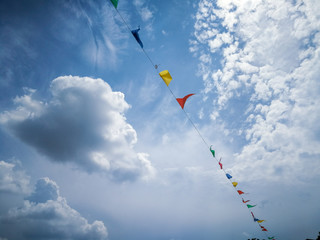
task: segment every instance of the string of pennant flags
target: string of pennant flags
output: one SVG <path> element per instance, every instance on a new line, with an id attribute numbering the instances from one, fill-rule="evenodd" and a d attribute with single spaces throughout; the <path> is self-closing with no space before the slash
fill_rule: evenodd
<path id="1" fill-rule="evenodd" d="M 155 64 L 144 49 L 144 46 L 139 34 L 140 26 L 136 29 L 130 28 L 128 24 L 117 9 L 119 0 L 110 0 L 118 14 L 141 48 L 143 52 L 150 62 L 155 70 L 159 75 L 166 85 L 168 89 L 172 95 L 176 100 L 185 114 L 190 123 L 191 123 L 206 146 L 210 151 L 213 157 L 217 162 L 219 166 L 220 170 L 222 170 L 228 180 L 232 185 L 237 194 L 241 198 L 243 205 L 244 203 L 251 214 L 253 221 L 258 224 L 262 232 L 264 232 L 266 236 L 269 240 L 276 240 L 274 236 L 269 236 L 270 232 L 263 226 L 260 224 L 266 220 L 256 218 L 253 212 L 252 213 L 252 209 L 258 205 L 254 205 L 248 204 L 249 200 L 245 200 L 242 195 L 249 194 L 237 188 L 238 186 L 238 182 L 234 181 L 232 176 L 224 170 L 221 157 L 219 160 L 216 157 L 216 153 L 214 149 L 207 143 L 196 126 L 191 119 L 184 109 L 185 104 L 189 97 L 195 95 L 194 93 L 188 94 L 181 98 L 177 98 L 171 89 L 169 85 L 172 80 L 172 77 L 167 69 L 160 72 L 158 69 L 159 65 Z"/>

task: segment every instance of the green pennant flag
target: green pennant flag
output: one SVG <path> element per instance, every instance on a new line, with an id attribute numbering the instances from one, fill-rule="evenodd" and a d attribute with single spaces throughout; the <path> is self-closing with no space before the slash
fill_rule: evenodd
<path id="1" fill-rule="evenodd" d="M 257 205 L 253 205 L 247 204 L 248 209 L 249 208 L 252 208 L 256 206 Z"/>
<path id="2" fill-rule="evenodd" d="M 214 158 L 215 156 L 215 149 L 214 151 L 211 147 L 213 146 L 210 146 L 210 150 L 213 156 Z"/>
<path id="3" fill-rule="evenodd" d="M 115 8 L 117 8 L 118 2 L 120 0 L 111 0 L 111 1 Z"/>

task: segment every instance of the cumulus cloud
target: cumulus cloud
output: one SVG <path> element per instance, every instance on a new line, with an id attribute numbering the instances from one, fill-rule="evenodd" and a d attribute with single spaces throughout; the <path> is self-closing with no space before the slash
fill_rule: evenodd
<path id="1" fill-rule="evenodd" d="M 29 191 L 29 178 L 25 173 L 23 170 L 19 169 L 19 165 L 18 167 L 17 164 L 3 161 L 0 161 L 0 193 L 8 192 L 9 193 L 28 193 Z"/>
<path id="2" fill-rule="evenodd" d="M 35 191 L 28 197 L 26 199 L 32 202 L 40 203 L 44 203 L 48 201 L 48 200 L 52 200 L 56 201 L 58 198 L 60 194 L 58 185 L 53 181 L 48 178 L 43 178 L 38 180 L 35 187 Z"/>
<path id="3" fill-rule="evenodd" d="M 145 22 L 153 18 L 153 13 L 150 9 L 149 7 L 145 6 L 145 1 L 143 0 L 137 0 L 133 1 L 133 3 L 135 6 L 139 14 L 144 22 Z"/>
<path id="4" fill-rule="evenodd" d="M 147 158 L 145 153 L 136 153 L 133 148 L 137 141 L 137 135 L 135 130 L 126 120 L 124 113 L 130 106 L 124 99 L 124 94 L 120 92 L 113 92 L 110 86 L 101 79 L 95 79 L 84 77 L 63 76 L 53 80 L 50 87 L 52 98 L 47 101 L 38 101 L 34 95 L 34 90 L 21 97 L 16 97 L 14 101 L 17 106 L 15 110 L 4 112 L 0 115 L 0 122 L 13 134 L 27 144 L 33 147 L 39 152 L 47 156 L 55 162 L 72 162 L 89 172 L 97 171 L 107 173 L 109 177 L 115 180 L 133 180 L 140 177 L 147 178 L 154 174 L 154 170 Z"/>
<path id="5" fill-rule="evenodd" d="M 316 172 L 320 170 L 316 160 L 320 155 L 319 123 L 320 113 L 320 101 L 318 97 L 320 93 L 319 75 L 320 63 L 320 44 L 319 39 L 320 13 L 314 10 L 320 3 L 315 0 L 308 0 L 295 2 L 283 0 L 279 1 L 231 1 L 220 0 L 215 3 L 207 0 L 201 0 L 199 5 L 196 17 L 194 40 L 190 42 L 190 51 L 200 58 L 199 69 L 205 85 L 204 94 L 213 101 L 214 109 L 211 115 L 213 121 L 222 120 L 226 122 L 225 126 L 236 126 L 245 137 L 247 142 L 236 156 L 238 163 L 235 168 L 239 171 L 251 170 L 250 177 L 255 179 L 268 176 L 272 179 L 286 178 L 290 179 L 291 174 L 303 174 L 302 169 L 316 176 Z M 203 59 L 211 51 L 210 57 L 223 56 L 219 66 L 212 66 L 211 62 Z M 237 118 L 237 124 L 229 118 Z M 268 174 L 261 175 L 261 170 Z"/>
<path id="6" fill-rule="evenodd" d="M 104 223 L 100 221 L 95 221 L 91 224 L 76 211 L 69 206 L 64 198 L 61 197 L 59 193 L 57 184 L 48 178 L 38 179 L 34 193 L 24 203 L 22 207 L 10 209 L 8 213 L 0 218 L 0 222 L 1 236 L 10 239 L 83 239 L 107 239 L 108 234 Z"/>

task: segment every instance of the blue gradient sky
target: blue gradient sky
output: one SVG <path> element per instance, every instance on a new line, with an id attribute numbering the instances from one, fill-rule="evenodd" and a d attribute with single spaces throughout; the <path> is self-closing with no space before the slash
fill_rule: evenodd
<path id="1" fill-rule="evenodd" d="M 0 1 L 0 202 L 0 239 L 143 239 L 167 240 L 267 238 L 253 221 L 251 215 L 170 93 L 109 1 L 16 1 Z M 225 0 L 173 1 L 119 0 L 118 10 L 131 29 L 141 26 L 140 36 L 146 51 L 154 63 L 159 64 L 159 70 L 169 70 L 173 78 L 170 88 L 177 97 L 195 93 L 186 103 L 185 110 L 208 143 L 214 146 L 218 158 L 222 157 L 224 168 L 239 183 L 238 189 L 248 193 L 245 198 L 258 205 L 253 209 L 257 218 L 267 220 L 263 224 L 276 239 L 297 239 L 315 238 L 320 230 L 319 184 L 320 158 L 320 31 L 320 5 L 318 0 L 285 1 L 237 1 Z"/>

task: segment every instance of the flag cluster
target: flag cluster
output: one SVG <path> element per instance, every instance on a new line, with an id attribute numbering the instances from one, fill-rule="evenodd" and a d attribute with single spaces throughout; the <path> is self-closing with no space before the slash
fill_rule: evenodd
<path id="1" fill-rule="evenodd" d="M 248 194 L 238 189 L 237 190 L 238 182 L 230 180 L 233 178 L 230 174 L 225 171 L 221 162 L 221 157 L 219 161 L 216 159 L 215 154 L 215 150 L 212 149 L 212 145 L 210 148 L 210 150 L 213 156 L 217 161 L 219 165 L 221 170 L 223 170 L 227 178 L 231 183 L 235 189 L 238 194 L 239 195 L 241 195 Z M 254 222 L 257 222 L 263 232 L 268 232 L 268 230 L 263 226 L 260 223 L 264 222 L 266 220 L 261 220 L 255 217 L 252 211 L 250 211 L 251 214 L 253 218 Z M 246 205 L 248 209 L 254 208 L 256 205 L 247 204 L 250 200 L 245 200 L 242 198 L 241 198 L 243 203 L 246 204 Z M 275 238 L 273 237 L 268 237 L 268 239 L 275 240 Z"/>
<path id="2" fill-rule="evenodd" d="M 209 148 L 209 146 L 204 139 L 197 128 L 193 123 L 189 117 L 190 116 L 186 115 L 204 142 L 208 147 L 212 155 L 217 161 L 221 170 L 224 172 L 227 178 L 233 186 L 239 196 L 241 196 L 242 201 L 246 206 L 249 210 L 255 223 L 256 221 L 263 232 L 268 232 L 268 230 L 263 226 L 260 223 L 264 222 L 266 220 L 261 220 L 255 217 L 251 209 L 255 207 L 257 205 L 246 204 L 251 200 L 244 200 L 243 195 L 248 194 L 238 189 L 237 190 L 238 182 L 231 180 L 233 177 L 228 173 L 224 170 L 223 165 L 221 161 L 223 159 L 217 160 L 217 159 L 215 155 L 216 153 L 212 146 Z M 159 65 L 155 65 L 143 48 L 144 46 L 141 39 L 139 33 L 140 29 L 140 25 L 137 29 L 131 29 L 120 14 L 117 9 L 118 3 L 119 0 L 110 0 L 114 7 L 117 11 L 123 21 L 127 26 L 133 36 L 137 42 L 140 46 L 144 53 L 151 63 L 157 72 L 157 70 Z M 170 84 L 172 80 L 172 76 L 170 74 L 168 70 L 163 70 L 165 71 L 158 72 L 160 76 L 166 85 L 169 89 L 171 93 L 176 100 L 180 106 L 183 111 L 186 102 L 188 98 L 195 94 L 192 93 L 187 95 L 182 98 L 177 98 L 173 93 L 169 87 L 169 83 Z M 268 239 L 272 240 L 276 240 L 275 239 L 274 237 L 268 237 Z"/>

